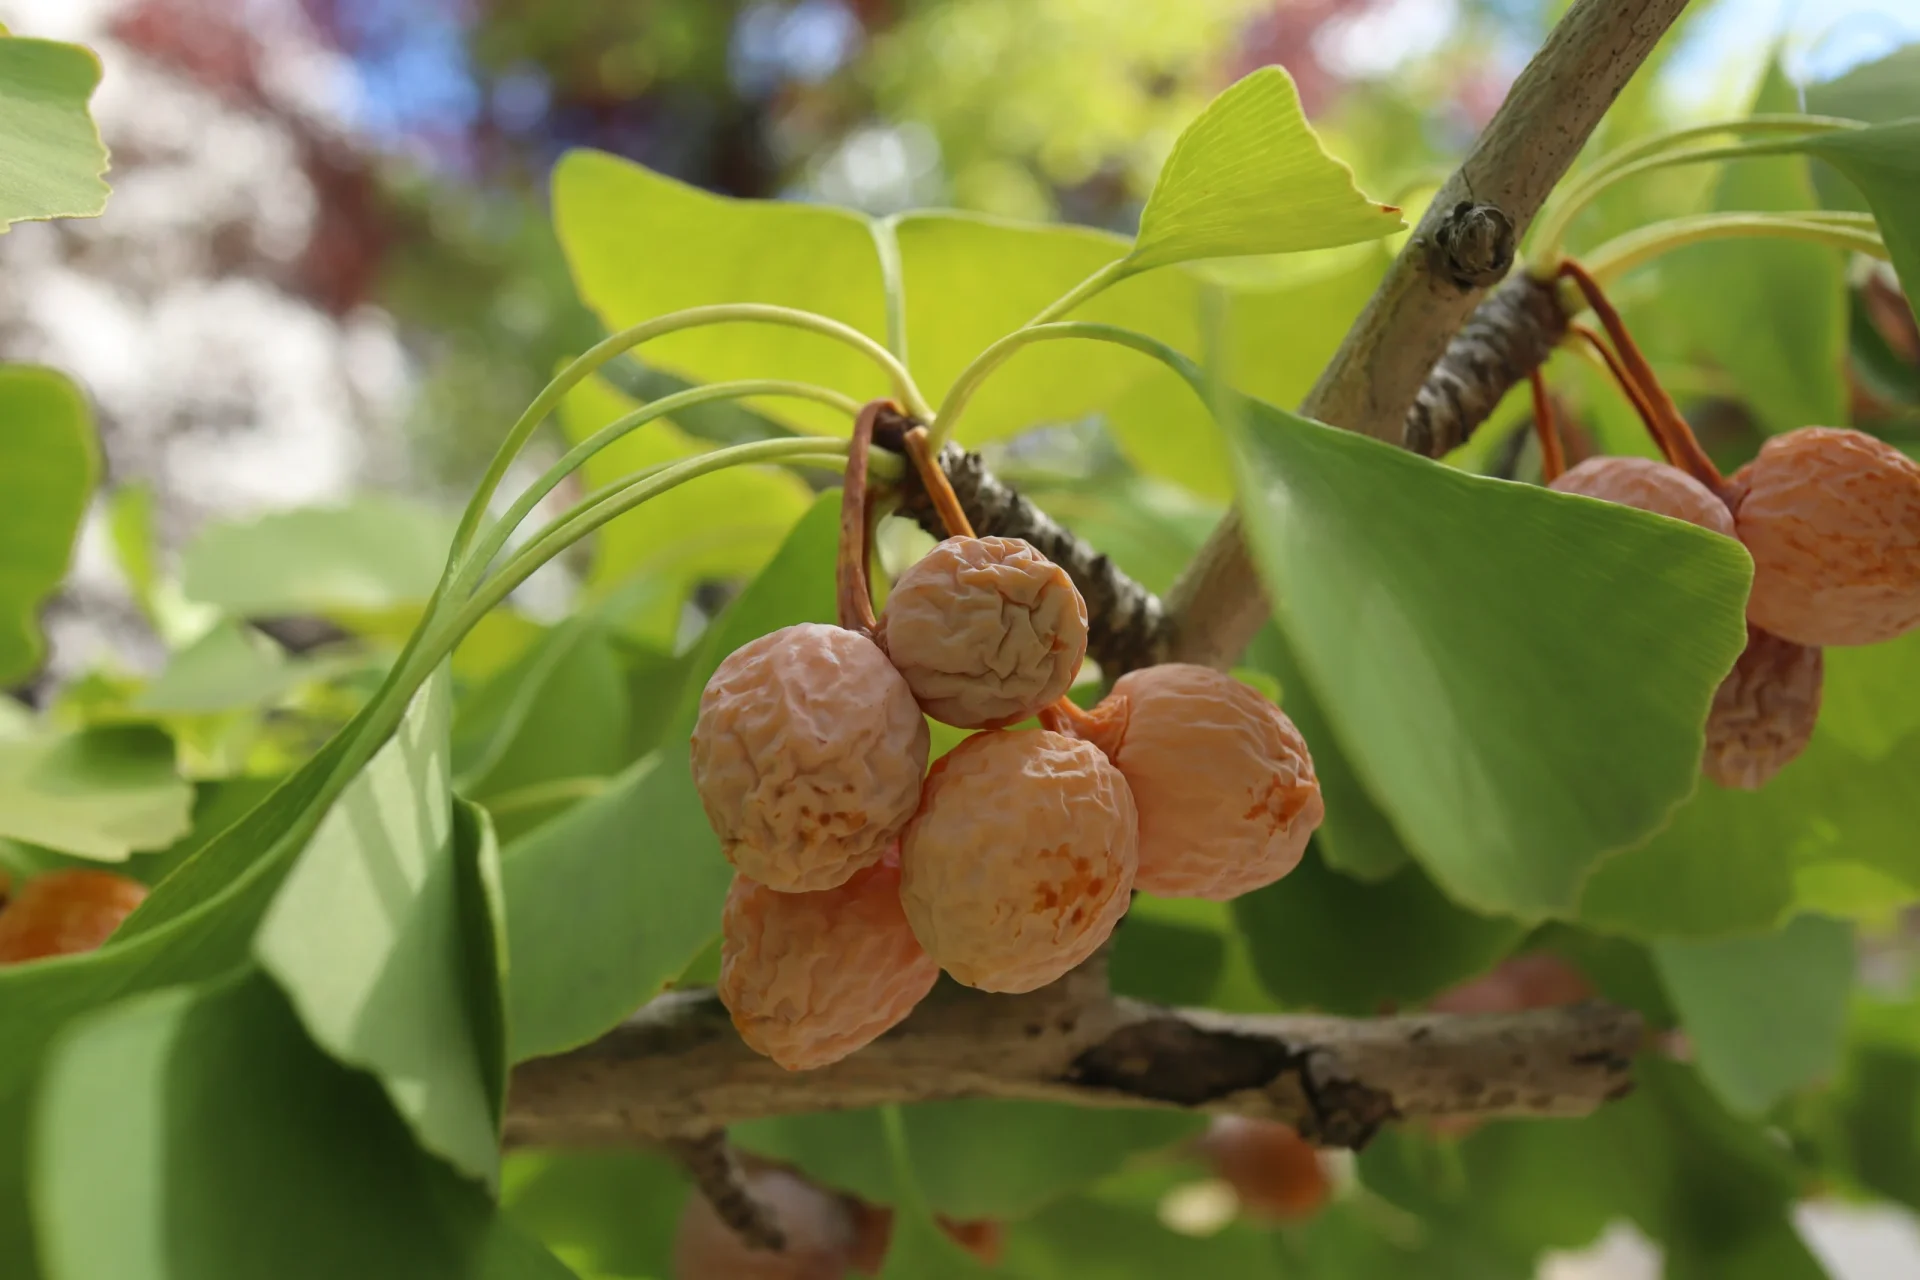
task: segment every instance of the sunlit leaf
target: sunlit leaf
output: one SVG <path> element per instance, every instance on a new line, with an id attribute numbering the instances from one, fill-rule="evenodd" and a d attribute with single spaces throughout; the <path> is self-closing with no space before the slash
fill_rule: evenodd
<path id="1" fill-rule="evenodd" d="M 642 1150 L 543 1150 L 509 1153 L 503 1164 L 501 1204 L 507 1216 L 584 1275 L 631 1276 L 670 1276 L 674 1234 L 690 1189 L 681 1170 L 662 1153 Z"/>
<path id="2" fill-rule="evenodd" d="M 451 516 L 397 497 L 366 493 L 341 506 L 302 508 L 266 515 L 254 520 L 211 525 L 188 546 L 181 559 L 185 595 L 239 617 L 324 614 L 339 610 L 376 611 L 426 600 L 441 577 L 454 526 Z"/>
<path id="3" fill-rule="evenodd" d="M 43 648 L 35 614 L 63 579 L 99 466 L 93 425 L 85 401 L 70 381 L 51 370 L 26 365 L 0 365 L 0 498 L 0 687 L 30 673 L 40 660 Z M 37 43 L 0 39 L 0 51 L 10 44 Z"/>
<path id="4" fill-rule="evenodd" d="M 283 990 L 316 1043 L 344 1063 L 373 1072 L 425 1146 L 471 1176 L 492 1179 L 498 1172 L 498 1141 L 487 1081 L 499 1071 L 488 1060 L 499 1051 L 474 1021 L 474 973 L 468 953 L 481 933 L 468 916 L 486 910 L 473 891 L 485 840 L 475 831 L 466 842 L 455 840 L 448 743 L 450 691 L 443 673 L 422 691 L 423 711 L 401 728 L 390 752 L 370 766 L 336 801 L 282 884 L 255 937 L 254 954 Z"/>
<path id="5" fill-rule="evenodd" d="M 163 849 L 188 830 L 193 799 L 192 786 L 175 771 L 173 741 L 157 729 L 131 725 L 97 727 L 70 734 L 0 740 L 0 836 L 98 860 L 120 861 L 137 851 Z"/>
<path id="6" fill-rule="evenodd" d="M 654 497 L 597 531 L 590 581 L 604 593 L 639 580 L 658 580 L 661 589 L 650 593 L 652 625 L 633 628 L 658 643 L 672 645 L 685 597 L 699 580 L 748 578 L 759 571 L 812 501 L 812 492 L 798 474 L 774 467 L 734 467 L 704 477 Z M 581 472 L 590 488 L 599 488 L 648 467 L 710 453 L 712 446 L 685 434 L 670 421 L 655 420 L 590 458 Z M 571 391 L 560 415 L 569 437 L 578 442 L 638 405 L 603 382 L 590 380 Z"/>
<path id="7" fill-rule="evenodd" d="M 280 698 L 302 678 L 303 667 L 289 662 L 283 649 L 269 637 L 234 620 L 223 620 L 191 644 L 173 654 L 164 670 L 131 701 L 131 710 L 156 714 L 198 714 L 258 706 Z"/>
<path id="8" fill-rule="evenodd" d="M 1657 307 L 1672 314 L 1687 343 L 1733 377 L 1741 397 L 1769 431 L 1846 422 L 1847 391 L 1843 374 L 1847 341 L 1847 291 L 1844 253 L 1826 246 L 1785 239 L 1743 239 L 1695 245 L 1674 255 L 1664 270 Z M 1724 167 L 1710 202 L 1715 210 L 1794 212 L 1817 206 L 1807 158 L 1800 156 L 1745 160 Z M 1798 109 L 1798 94 L 1775 62 L 1769 68 L 1752 105 L 1752 114 L 1789 113 Z"/>
<path id="9" fill-rule="evenodd" d="M 553 173 L 555 223 L 580 295 L 613 330 L 689 306 L 734 302 L 768 303 L 821 312 L 878 338 L 885 327 L 880 268 L 867 220 L 859 215 L 811 204 L 736 200 L 704 192 L 609 155 L 577 150 L 564 157 Z M 639 351 L 648 364 L 705 381 L 751 378 L 797 379 L 837 388 L 862 399 L 889 393 L 884 373 L 850 348 L 809 332 L 763 325 L 724 325 L 691 330 L 660 338 Z M 843 434 L 849 425 L 823 406 L 785 401 L 774 408 L 779 420 Z"/>
<path id="10" fill-rule="evenodd" d="M 605 629 L 593 616 L 573 616 L 553 629 L 539 645 L 461 702 L 453 726 L 453 768 L 460 793 L 483 803 L 555 783 L 609 777 L 628 765 L 629 709 L 625 676 Z M 528 830 L 545 811 L 518 804 L 502 816 L 504 839 Z"/>
<path id="11" fill-rule="evenodd" d="M 0 233 L 13 221 L 95 216 L 104 209 L 109 190 L 101 175 L 107 170 L 107 153 L 88 110 L 88 102 L 101 77 L 101 64 L 90 51 L 73 44 L 0 35 Z"/>
<path id="12" fill-rule="evenodd" d="M 1837 168 L 1862 193 L 1875 218 L 1896 270 L 1909 296 L 1920 292 L 1920 118 L 1872 126 L 1862 130 L 1821 134 L 1804 141 L 1805 150 Z"/>
<path id="13" fill-rule="evenodd" d="M 1142 213 L 1137 241 L 1128 261 L 1137 270 L 1191 259 L 1281 253 L 1330 247 L 1393 234 L 1405 226 L 1397 209 L 1366 199 L 1355 186 L 1350 168 L 1327 155 L 1305 119 L 1291 76 L 1277 65 L 1255 71 L 1220 94 L 1181 134 Z"/>
<path id="14" fill-rule="evenodd" d="M 318 1052 L 272 984 L 256 976 L 198 988 L 181 988 L 121 1003 L 79 1025 L 61 1043 L 48 1067 L 34 1150 L 38 1247 L 49 1275 L 64 1280 L 255 1280 L 264 1274 L 295 1280 L 413 1280 L 425 1276 L 471 1276 L 497 1280 L 566 1280 L 572 1273 L 497 1214 L 480 1190 L 420 1151 L 376 1084 Z M 26 1242 L 10 1236 L 16 1258 Z"/>
<path id="15" fill-rule="evenodd" d="M 1855 955 L 1851 930 L 1845 924 L 1806 914 L 1769 935 L 1708 941 L 1668 941 L 1655 944 L 1654 956 L 1701 1073 L 1732 1109 L 1747 1115 L 1760 1115 L 1789 1093 L 1830 1073 L 1838 1065 L 1846 1011 L 1846 994 L 1854 979 Z"/>
<path id="16" fill-rule="evenodd" d="M 1249 401 L 1237 463 L 1250 541 L 1290 647 L 1359 778 L 1443 891 L 1479 910 L 1537 917 L 1571 909 L 1585 874 L 1603 853 L 1646 837 L 1695 786 L 1709 698 L 1742 646 L 1750 562 L 1736 543 L 1662 517 L 1452 470 L 1393 448 Z"/>

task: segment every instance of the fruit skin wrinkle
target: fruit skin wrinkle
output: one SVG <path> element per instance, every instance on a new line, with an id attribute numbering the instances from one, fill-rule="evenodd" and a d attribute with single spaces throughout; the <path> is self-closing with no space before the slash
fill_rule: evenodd
<path id="1" fill-rule="evenodd" d="M 1810 426 L 1768 439 L 1754 459 L 1729 479 L 1727 494 L 1739 536 L 1755 560 L 1755 577 L 1747 615 L 1755 625 L 1786 640 L 1806 646 L 1867 645 L 1890 640 L 1920 626 L 1920 465 L 1893 447 L 1860 431 Z"/>
<path id="2" fill-rule="evenodd" d="M 1784 640 L 1748 623 L 1748 645 L 1714 694 L 1706 726 L 1703 773 L 1721 787 L 1756 791 L 1807 748 L 1816 726 L 1822 699 L 1824 651 Z"/>
<path id="3" fill-rule="evenodd" d="M 1014 993 L 1033 990 L 1063 976 L 1105 941 L 1129 905 L 1137 861 L 1137 813 L 1126 781 L 1100 751 L 1087 742 L 1046 730 L 993 730 L 971 736 L 936 763 L 927 780 L 920 810 L 902 837 L 902 902 L 915 934 L 929 953 L 956 981 L 984 990 Z"/>
<path id="4" fill-rule="evenodd" d="M 703 692 L 692 744 L 692 772 L 707 816 L 729 861 L 742 873 L 780 892 L 831 889 L 879 859 L 916 809 L 930 745 L 929 728 L 908 686 L 877 646 L 862 634 L 811 622 L 784 628 L 745 644 L 721 663 Z"/>
<path id="5" fill-rule="evenodd" d="M 744 1042 L 788 1070 L 809 1070 L 835 1062 L 863 1047 L 905 1019 L 938 979 L 938 967 L 918 944 L 902 910 L 898 861 L 889 856 L 834 889 L 804 893 L 779 893 L 736 873 L 723 907 L 721 967 L 718 992 Z"/>
<path id="6" fill-rule="evenodd" d="M 1165 663 L 1126 674 L 1093 712 L 1087 735 L 1126 777 L 1140 817 L 1137 889 L 1163 896 L 1227 900 L 1279 880 L 1298 865 L 1311 835 L 1325 816 L 1324 802 L 1305 740 L 1286 716 L 1251 687 L 1208 667 Z"/>
<path id="7" fill-rule="evenodd" d="M 959 728 L 1001 728 L 1029 718 L 1065 694 L 1080 669 L 1088 640 L 1086 604 L 1064 570 L 1019 539 L 956 537 L 940 542 L 898 578 L 890 593 L 875 636 L 930 717 Z"/>

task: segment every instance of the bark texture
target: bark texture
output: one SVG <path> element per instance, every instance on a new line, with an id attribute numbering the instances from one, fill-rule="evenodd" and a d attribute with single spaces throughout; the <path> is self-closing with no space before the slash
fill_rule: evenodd
<path id="1" fill-rule="evenodd" d="M 1561 303 L 1555 284 L 1524 273 L 1506 282 L 1482 302 L 1452 341 L 1421 387 L 1402 425 L 1402 446 L 1425 456 L 1438 458 L 1462 444 L 1491 413 L 1506 392 L 1543 364 L 1567 331 L 1570 316 Z"/>
<path id="2" fill-rule="evenodd" d="M 1630 1089 L 1629 1065 L 1642 1037 L 1637 1013 L 1597 1003 L 1508 1015 L 1430 1015 L 1358 1020 L 1315 1016 L 1255 1016 L 1163 1007 L 1108 995 L 1100 967 L 1091 964 L 1046 988 L 1021 996 L 990 996 L 944 983 L 909 1020 L 857 1054 L 817 1071 L 788 1072 L 744 1047 L 710 991 L 663 995 L 593 1045 L 515 1068 L 505 1132 L 511 1144 L 633 1144 L 708 1134 L 731 1122 L 785 1114 L 967 1097 L 1043 1100 L 1091 1106 L 1163 1106 L 1286 1121 L 1320 1145 L 1360 1147 L 1386 1122 L 1414 1117 L 1576 1116 Z"/>

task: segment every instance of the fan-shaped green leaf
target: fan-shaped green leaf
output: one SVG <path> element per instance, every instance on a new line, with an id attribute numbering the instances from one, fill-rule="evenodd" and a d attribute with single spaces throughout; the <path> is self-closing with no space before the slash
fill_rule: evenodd
<path id="1" fill-rule="evenodd" d="M 1356 189 L 1350 168 L 1327 154 L 1306 120 L 1290 75 L 1272 65 L 1253 72 L 1221 93 L 1183 132 L 1164 166 L 1141 216 L 1139 234 L 1128 261 L 1131 271 L 1193 259 L 1283 253 L 1330 247 L 1389 235 L 1404 228 L 1399 209 L 1369 200 Z"/>
<path id="2" fill-rule="evenodd" d="M 316 1050 L 271 982 L 256 976 L 195 988 L 178 988 L 116 1005 L 76 1026 L 52 1055 L 35 1129 L 36 1242 L 48 1275 L 68 1280 L 256 1280 L 265 1274 L 292 1280 L 413 1280 L 427 1276 L 522 1280 L 568 1280 L 572 1273 L 496 1213 L 482 1192 L 418 1149 L 376 1084 Z M 9 1237 L 16 1262 L 27 1242 Z"/>
<path id="3" fill-rule="evenodd" d="M 1249 538 L 1287 641 L 1359 778 L 1441 888 L 1459 902 L 1486 911 L 1538 917 L 1572 909 L 1583 877 L 1603 853 L 1646 837 L 1693 790 L 1710 696 L 1744 644 L 1744 605 L 1752 565 L 1738 544 L 1676 521 L 1529 486 L 1467 475 L 1387 446 L 1249 401 L 1235 451 Z"/>
<path id="4" fill-rule="evenodd" d="M 100 465 L 92 422 L 84 399 L 70 381 L 52 370 L 22 365 L 0 366 L 0 497 L 0 687 L 30 673 L 39 663 L 43 647 L 36 620 L 37 610 L 63 579 Z"/>
<path id="5" fill-rule="evenodd" d="M 473 953 L 490 935 L 480 867 L 493 859 L 491 830 L 469 822 L 458 841 L 449 776 L 450 688 L 443 672 L 422 690 L 423 711 L 403 725 L 385 754 L 342 793 L 288 873 L 258 930 L 252 950 L 263 968 L 279 984 L 315 1041 L 338 1060 L 374 1073 L 424 1145 L 470 1176 L 492 1179 L 498 1172 L 498 1140 L 491 1082 L 502 1074 L 497 1031 L 476 1024 L 476 1013 L 498 997 L 479 989 L 489 982 Z"/>
<path id="6" fill-rule="evenodd" d="M 136 851 L 164 849 L 188 830 L 193 802 L 193 787 L 176 773 L 173 743 L 165 733 L 145 725 L 100 726 L 70 734 L 0 740 L 0 836 L 96 860 L 121 861 Z"/>
<path id="7" fill-rule="evenodd" d="M 110 193 L 101 176 L 107 169 L 107 153 L 87 108 L 102 73 L 98 59 L 85 48 L 60 42 L 0 35 L 0 233 L 15 221 L 99 215 Z"/>

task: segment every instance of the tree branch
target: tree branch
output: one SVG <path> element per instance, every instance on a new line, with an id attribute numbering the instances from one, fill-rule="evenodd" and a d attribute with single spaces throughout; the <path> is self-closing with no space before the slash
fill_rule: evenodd
<path id="1" fill-rule="evenodd" d="M 1641 1020 L 1631 1011 L 1596 1003 L 1510 1015 L 1429 1015 L 1360 1020 L 1315 1016 L 1257 1016 L 1161 1007 L 1107 994 L 1101 966 L 1091 963 L 1048 988 L 1021 996 L 989 996 L 944 982 L 904 1024 L 846 1060 L 812 1072 L 788 1072 L 745 1047 L 712 992 L 665 994 L 596 1043 L 562 1055 L 522 1063 L 513 1074 L 505 1133 L 509 1145 L 664 1143 L 738 1121 L 784 1114 L 968 1097 L 1043 1100 L 1090 1106 L 1160 1106 L 1283 1120 L 1321 1145 L 1359 1147 L 1386 1121 L 1417 1117 L 1568 1116 L 1583 1114 L 1630 1089 L 1629 1061 L 1640 1045 Z"/>
<path id="2" fill-rule="evenodd" d="M 1401 444 L 1407 413 L 1428 373 L 1481 297 L 1450 270 L 1435 271 L 1435 247 L 1461 204 L 1490 204 L 1505 214 L 1520 237 L 1612 102 L 1683 9 L 1687 0 L 1577 0 L 1517 82 L 1464 163 L 1435 197 L 1420 225 L 1299 410 L 1307 417 Z M 1174 659 L 1226 667 L 1239 655 L 1270 613 L 1244 540 L 1237 512 L 1230 512 L 1170 594 Z"/>

